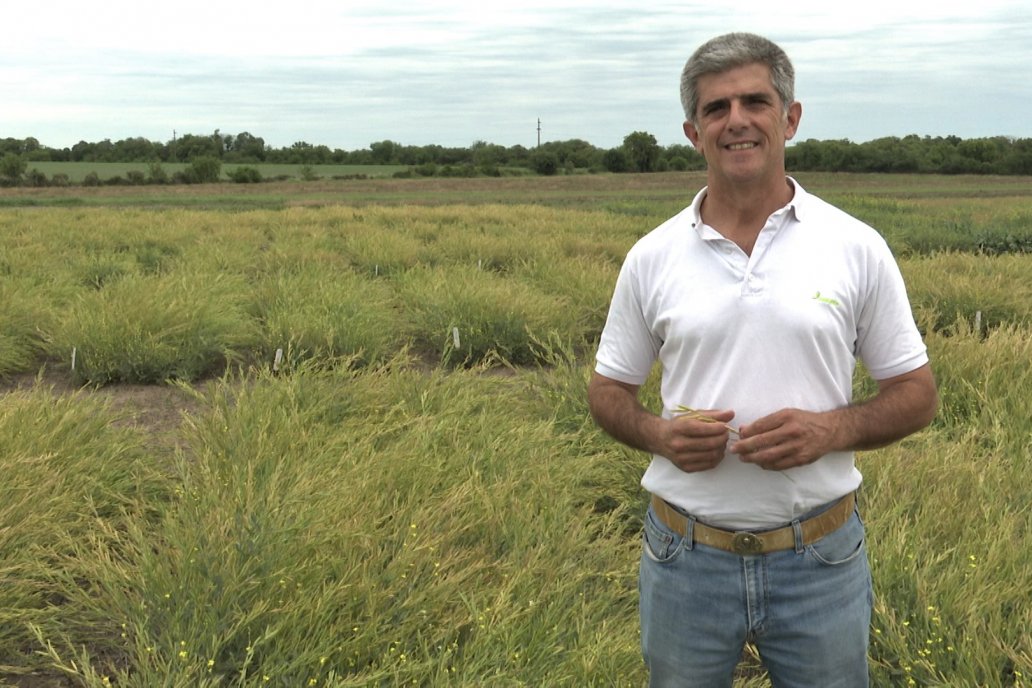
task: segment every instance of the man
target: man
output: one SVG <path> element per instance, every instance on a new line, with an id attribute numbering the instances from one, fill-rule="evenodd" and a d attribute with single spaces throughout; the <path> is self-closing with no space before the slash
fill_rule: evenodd
<path id="1" fill-rule="evenodd" d="M 652 686 L 729 686 L 745 642 L 754 642 L 775 686 L 868 686 L 867 647 L 872 599 L 870 576 L 854 494 L 861 481 L 852 452 L 884 446 L 928 425 L 938 399 L 924 344 L 916 328 L 900 273 L 884 241 L 873 229 L 811 195 L 785 173 L 784 148 L 799 126 L 802 105 L 794 101 L 793 66 L 779 46 L 753 34 L 728 34 L 703 44 L 685 65 L 681 85 L 686 135 L 707 160 L 707 185 L 688 208 L 644 237 L 630 250 L 618 279 L 588 393 L 593 418 L 615 439 L 654 455 L 641 483 L 653 495 L 646 519 L 640 578 L 642 646 Z M 656 359 L 661 363 L 662 413 L 654 415 L 639 402 L 638 393 Z M 852 376 L 858 358 L 878 383 L 877 395 L 858 404 L 852 401 Z"/>

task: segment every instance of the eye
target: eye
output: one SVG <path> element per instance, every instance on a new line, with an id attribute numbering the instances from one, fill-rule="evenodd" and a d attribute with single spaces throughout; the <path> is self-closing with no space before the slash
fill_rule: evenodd
<path id="1" fill-rule="evenodd" d="M 702 112 L 703 116 L 712 116 L 720 114 L 728 108 L 729 104 L 726 100 L 721 100 L 704 105 Z"/>

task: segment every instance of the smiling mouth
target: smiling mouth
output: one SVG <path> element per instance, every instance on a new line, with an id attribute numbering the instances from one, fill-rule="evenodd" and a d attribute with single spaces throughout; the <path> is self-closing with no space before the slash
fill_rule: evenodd
<path id="1" fill-rule="evenodd" d="M 734 151 L 748 150 L 757 146 L 757 144 L 753 142 L 746 142 L 744 143 L 740 143 L 730 144 L 725 147 L 729 150 Z"/>

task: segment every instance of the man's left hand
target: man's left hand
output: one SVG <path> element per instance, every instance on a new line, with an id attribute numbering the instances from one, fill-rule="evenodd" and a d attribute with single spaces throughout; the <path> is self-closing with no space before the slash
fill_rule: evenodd
<path id="1" fill-rule="evenodd" d="M 729 451 L 740 455 L 742 461 L 755 464 L 767 470 L 782 470 L 811 463 L 835 449 L 836 425 L 833 420 L 833 414 L 812 412 L 795 409 L 783 409 L 740 428 L 741 438 L 729 446 Z"/>

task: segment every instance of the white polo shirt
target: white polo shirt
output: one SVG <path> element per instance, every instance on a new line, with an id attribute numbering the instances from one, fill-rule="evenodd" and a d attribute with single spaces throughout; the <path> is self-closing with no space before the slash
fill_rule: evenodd
<path id="1" fill-rule="evenodd" d="M 792 202 L 769 217 L 750 255 L 702 222 L 699 210 L 707 189 L 700 190 L 692 205 L 639 240 L 631 249 L 621 269 L 597 354 L 596 371 L 605 377 L 635 385 L 644 384 L 656 359 L 662 366 L 663 417 L 670 417 L 679 404 L 699 409 L 733 409 L 733 424 L 743 425 L 786 407 L 823 412 L 851 403 L 852 378 L 857 358 L 877 380 L 912 371 L 928 362 L 925 346 L 917 330 L 899 269 L 884 239 L 872 228 L 814 196 L 790 179 L 796 190 Z M 688 474 L 656 454 L 642 479 L 642 487 L 714 526 L 737 529 L 757 529 L 781 525 L 858 487 L 861 481 L 852 452 L 835 452 L 808 465 L 781 471 L 766 471 L 729 453 L 715 469 Z"/>

